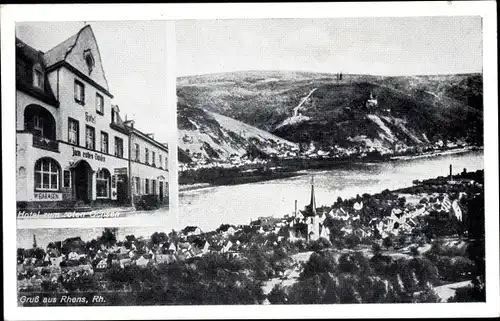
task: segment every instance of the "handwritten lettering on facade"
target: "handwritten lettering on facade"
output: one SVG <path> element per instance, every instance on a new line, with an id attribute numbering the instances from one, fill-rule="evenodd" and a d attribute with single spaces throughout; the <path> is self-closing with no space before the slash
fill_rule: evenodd
<path id="1" fill-rule="evenodd" d="M 86 112 L 85 113 L 85 117 L 86 121 L 94 124 L 96 123 L 96 117 Z"/>

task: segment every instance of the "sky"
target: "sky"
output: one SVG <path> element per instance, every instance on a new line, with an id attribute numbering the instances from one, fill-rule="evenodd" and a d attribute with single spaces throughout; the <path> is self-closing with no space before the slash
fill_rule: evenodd
<path id="1" fill-rule="evenodd" d="M 162 21 L 151 21 L 99 22 L 87 21 L 91 26 L 98 44 L 105 74 L 110 90 L 114 97 L 111 103 L 119 105 L 122 118 L 135 119 L 135 127 L 146 133 L 154 132 L 156 141 L 167 142 L 169 135 L 165 129 L 165 124 L 168 114 L 165 108 L 166 102 L 166 90 L 167 68 L 165 63 L 166 47 L 166 23 Z M 77 32 L 86 25 L 82 22 L 33 22 L 16 24 L 16 36 L 36 49 L 46 52 Z"/>
<path id="2" fill-rule="evenodd" d="M 449 17 L 360 18 L 300 19 L 181 20 L 176 22 L 176 76 L 181 76 L 244 70 L 282 70 L 387 75 L 444 74 L 482 72 L 481 17 Z M 122 116 L 136 121 L 136 127 L 145 132 L 154 132 L 156 139 L 163 142 L 168 140 L 168 130 L 164 130 L 170 113 L 166 111 L 167 63 L 166 21 L 86 21 L 91 25 L 97 40 L 110 91 L 114 96 L 113 103 L 119 105 Z M 84 26 L 85 22 L 33 22 L 16 24 L 16 36 L 38 50 L 47 51 L 77 32 Z"/>
<path id="3" fill-rule="evenodd" d="M 446 74 L 482 72 L 482 23 L 480 17 L 454 16 L 456 17 L 417 17 L 302 19 L 204 20 L 185 20 L 176 22 L 177 52 L 177 77 L 181 76 L 243 70 L 281 70 L 304 71 L 385 75 Z"/>

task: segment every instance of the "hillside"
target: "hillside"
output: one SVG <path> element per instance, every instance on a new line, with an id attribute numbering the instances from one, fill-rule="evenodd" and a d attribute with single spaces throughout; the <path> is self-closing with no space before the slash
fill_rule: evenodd
<path id="1" fill-rule="evenodd" d="M 314 144 L 315 148 L 327 150 L 336 145 L 343 147 L 359 146 L 386 152 L 398 145 L 404 147 L 429 145 L 440 140 L 449 141 L 459 140 L 482 145 L 482 78 L 481 74 L 389 77 L 362 75 L 343 75 L 343 80 L 337 80 L 335 74 L 296 72 L 262 71 L 249 71 L 185 77 L 178 79 L 178 95 L 189 106 L 230 117 L 304 146 Z"/>
<path id="2" fill-rule="evenodd" d="M 181 102 L 178 107 L 179 148 L 192 159 L 200 161 L 205 160 L 212 160 L 227 161 L 233 158 L 239 159 L 243 158 L 247 158 L 251 159 L 256 157 L 264 158 L 274 154 L 280 154 L 299 149 L 297 145 L 257 128 L 219 114 L 205 111 L 201 109 L 191 107 Z"/>

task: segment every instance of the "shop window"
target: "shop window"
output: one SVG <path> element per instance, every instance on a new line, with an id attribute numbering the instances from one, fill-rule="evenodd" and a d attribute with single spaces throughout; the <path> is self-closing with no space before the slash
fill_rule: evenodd
<path id="1" fill-rule="evenodd" d="M 79 145 L 79 123 L 77 120 L 70 118 L 68 118 L 68 142 L 71 144 Z"/>
<path id="2" fill-rule="evenodd" d="M 115 137 L 115 156 L 119 157 L 123 157 L 123 139 L 119 138 L 120 137 Z"/>
<path id="3" fill-rule="evenodd" d="M 110 174 L 108 170 L 106 169 L 102 169 L 97 172 L 96 181 L 96 197 L 99 198 L 109 198 L 110 196 L 110 192 L 109 194 L 110 188 L 109 189 L 110 183 Z"/>
<path id="4" fill-rule="evenodd" d="M 74 86 L 74 98 L 76 102 L 82 105 L 86 104 L 85 103 L 85 88 L 83 83 L 75 79 Z"/>
<path id="5" fill-rule="evenodd" d="M 60 168 L 58 163 L 54 160 L 50 158 L 40 158 L 35 164 L 35 189 L 38 190 L 51 191 L 55 191 L 59 190 Z"/>
<path id="6" fill-rule="evenodd" d="M 107 132 L 101 131 L 101 152 L 106 154 L 109 153 L 109 140 Z"/>
<path id="7" fill-rule="evenodd" d="M 64 170 L 63 173 L 63 187 L 70 187 L 71 185 L 71 174 L 69 170 Z"/>
<path id="8" fill-rule="evenodd" d="M 86 125 L 86 148 L 91 149 L 95 149 L 95 131 L 94 127 Z"/>

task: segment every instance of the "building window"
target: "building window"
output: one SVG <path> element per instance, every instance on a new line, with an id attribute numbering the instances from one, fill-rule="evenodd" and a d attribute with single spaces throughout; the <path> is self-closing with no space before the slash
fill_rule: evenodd
<path id="1" fill-rule="evenodd" d="M 145 179 L 145 194 L 148 195 L 150 193 L 149 188 L 149 179 Z"/>
<path id="2" fill-rule="evenodd" d="M 112 175 L 112 188 L 116 188 L 116 178 L 117 180 L 116 176 L 117 175 Z"/>
<path id="3" fill-rule="evenodd" d="M 163 155 L 159 154 L 159 166 L 161 169 L 162 165 L 162 156 Z"/>
<path id="4" fill-rule="evenodd" d="M 140 149 L 139 144 L 136 143 L 135 146 L 135 160 L 138 162 L 140 162 Z"/>
<path id="5" fill-rule="evenodd" d="M 95 130 L 93 127 L 86 125 L 86 148 L 91 149 L 95 149 Z"/>
<path id="6" fill-rule="evenodd" d="M 102 169 L 97 172 L 96 181 L 96 197 L 99 198 L 109 198 L 110 175 L 110 172 L 106 169 Z"/>
<path id="7" fill-rule="evenodd" d="M 68 142 L 71 144 L 79 145 L 79 123 L 77 120 L 70 118 L 68 118 Z"/>
<path id="8" fill-rule="evenodd" d="M 106 154 L 109 153 L 109 142 L 108 135 L 106 132 L 102 131 L 101 132 L 101 152 Z"/>
<path id="9" fill-rule="evenodd" d="M 168 170 L 168 159 L 166 156 L 165 161 L 165 170 Z"/>
<path id="10" fill-rule="evenodd" d="M 156 195 L 156 183 L 157 183 L 155 179 L 153 179 L 152 182 L 152 194 L 155 195 Z"/>
<path id="11" fill-rule="evenodd" d="M 135 189 L 136 195 L 139 195 L 141 192 L 140 179 L 139 177 L 135 177 Z"/>
<path id="12" fill-rule="evenodd" d="M 119 138 L 120 137 L 115 137 L 115 156 L 119 157 L 123 157 L 123 139 Z"/>
<path id="13" fill-rule="evenodd" d="M 101 115 L 104 115 L 104 100 L 103 96 L 102 96 L 98 93 L 96 93 L 96 112 Z"/>
<path id="14" fill-rule="evenodd" d="M 85 103 L 85 91 L 84 84 L 81 82 L 77 80 L 75 80 L 74 87 L 74 98 L 76 102 L 82 105 L 86 104 Z"/>
<path id="15" fill-rule="evenodd" d="M 71 185 L 71 174 L 69 170 L 64 170 L 63 173 L 63 187 L 70 187 Z"/>
<path id="16" fill-rule="evenodd" d="M 35 188 L 38 190 L 55 191 L 59 190 L 59 177 L 60 173 L 59 164 L 54 160 L 50 158 L 40 158 L 35 164 Z"/>
<path id="17" fill-rule="evenodd" d="M 156 156 L 154 151 L 152 151 L 152 166 L 155 166 L 155 158 Z"/>
<path id="18" fill-rule="evenodd" d="M 145 163 L 148 164 L 149 164 L 149 149 L 147 148 L 145 148 Z"/>
<path id="19" fill-rule="evenodd" d="M 33 86 L 38 88 L 43 89 L 44 87 L 43 77 L 43 73 L 42 72 L 38 66 L 36 66 L 33 70 Z"/>
<path id="20" fill-rule="evenodd" d="M 43 118 L 37 115 L 36 115 L 34 116 L 33 117 L 33 133 L 38 136 L 43 136 Z"/>

